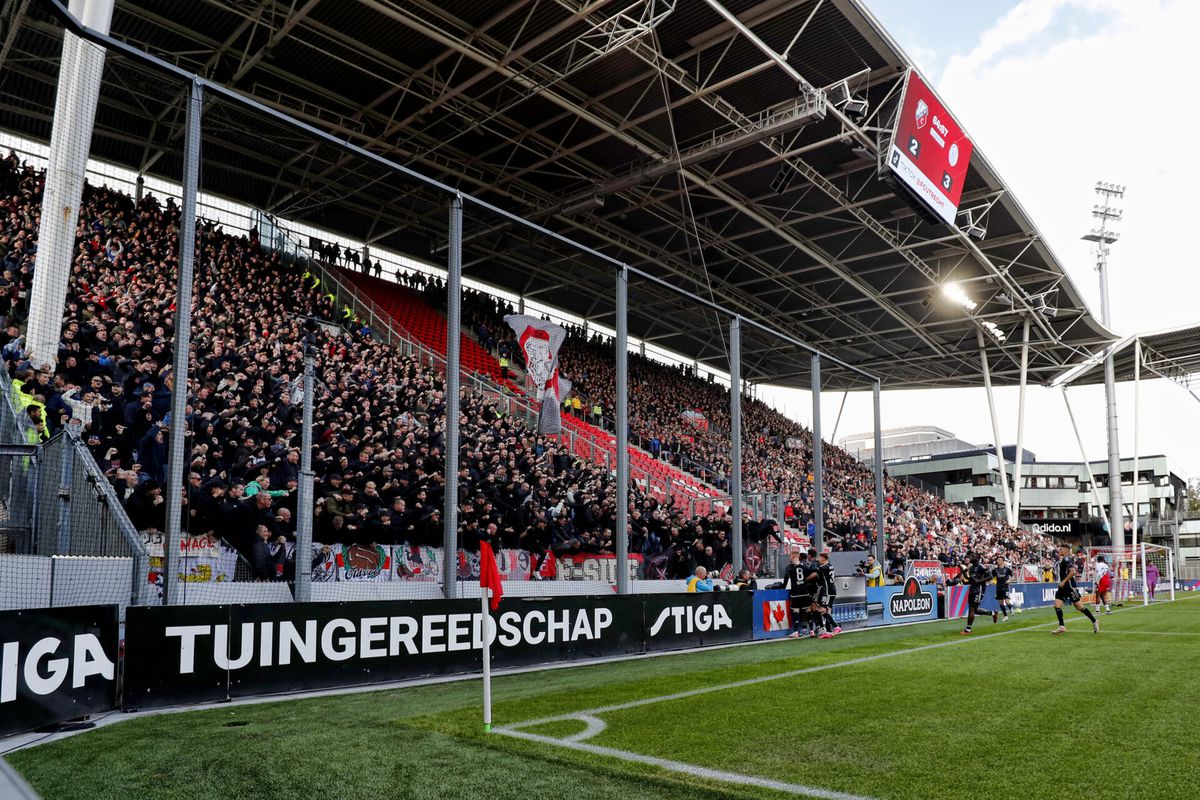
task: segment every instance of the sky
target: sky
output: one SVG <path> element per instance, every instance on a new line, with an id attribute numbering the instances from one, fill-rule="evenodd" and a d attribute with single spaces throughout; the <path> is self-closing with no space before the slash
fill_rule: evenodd
<path id="1" fill-rule="evenodd" d="M 1019 200 L 1097 316 L 1100 296 L 1093 249 L 1079 238 L 1091 228 L 1097 180 L 1127 185 L 1119 240 L 1112 248 L 1109 267 L 1114 329 L 1119 335 L 1200 323 L 1200 266 L 1193 232 L 1200 224 L 1193 197 L 1200 184 L 1200 162 L 1190 141 L 1200 117 L 1192 96 L 1200 80 L 1196 33 L 1200 28 L 1200 0 L 865 0 L 867 6 L 916 64 Z M 1167 455 L 1183 477 L 1200 477 L 1200 403 L 1178 386 L 1157 379 L 1142 382 L 1139 453 Z M 883 392 L 883 427 L 935 424 L 979 445 L 994 442 L 984 388 Z M 1080 454 L 1059 390 L 1031 387 L 1027 392 L 1025 447 L 1042 460 L 1079 460 Z M 1106 458 L 1103 387 L 1079 387 L 1070 392 L 1089 460 Z M 835 437 L 872 429 L 870 396 L 850 395 Z M 1118 385 L 1118 419 L 1122 457 L 1133 457 L 1133 384 Z M 1000 439 L 1007 444 L 1016 441 L 1017 389 L 996 389 Z M 811 396 L 796 391 L 770 390 L 768 400 L 802 421 L 812 420 Z M 842 397 L 831 393 L 822 402 L 825 439 L 829 439 Z"/>

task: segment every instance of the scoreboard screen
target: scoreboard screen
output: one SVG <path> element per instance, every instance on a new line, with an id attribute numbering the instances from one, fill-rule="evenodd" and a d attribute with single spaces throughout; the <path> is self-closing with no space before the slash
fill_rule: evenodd
<path id="1" fill-rule="evenodd" d="M 914 68 L 910 69 L 907 76 L 890 150 L 887 157 L 887 167 L 931 212 L 953 227 L 972 152 L 972 143 Z"/>

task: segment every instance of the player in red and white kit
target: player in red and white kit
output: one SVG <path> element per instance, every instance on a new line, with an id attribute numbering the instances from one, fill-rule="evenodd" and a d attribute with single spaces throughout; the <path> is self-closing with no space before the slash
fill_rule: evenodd
<path id="1" fill-rule="evenodd" d="M 1098 555 L 1096 561 L 1095 569 L 1096 581 L 1096 603 L 1095 612 L 1099 614 L 1102 605 L 1106 614 L 1112 614 L 1108 599 L 1108 595 L 1112 587 L 1112 571 L 1103 555 Z"/>

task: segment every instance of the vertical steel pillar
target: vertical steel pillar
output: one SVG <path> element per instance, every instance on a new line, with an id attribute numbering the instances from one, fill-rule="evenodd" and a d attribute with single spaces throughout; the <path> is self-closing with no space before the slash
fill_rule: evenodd
<path id="1" fill-rule="evenodd" d="M 876 517 L 875 524 L 876 533 L 874 549 L 878 563 L 884 564 L 885 549 L 884 532 L 885 521 L 884 500 L 884 483 L 882 449 L 881 405 L 881 381 L 875 380 L 873 388 L 874 442 L 875 454 L 874 461 L 875 513 Z"/>
<path id="2" fill-rule="evenodd" d="M 1082 461 L 1092 489 L 1093 498 L 1100 510 L 1102 520 L 1108 526 L 1108 517 L 1099 493 L 1095 477 L 1088 460 L 1086 452 L 1067 393 L 1067 387 L 1064 383 L 1062 387 L 1062 394 L 1079 448 Z"/>
<path id="3" fill-rule="evenodd" d="M 442 569 L 443 595 L 447 600 L 458 596 L 457 576 L 459 473 L 460 424 L 461 298 L 463 201 L 461 193 L 456 193 L 450 202 L 447 278 L 447 348 L 445 451 L 445 491 L 443 515 L 443 560 Z"/>
<path id="4" fill-rule="evenodd" d="M 987 355 L 983 332 L 981 328 L 977 328 L 976 332 L 992 428 L 995 442 L 994 447 L 999 462 L 999 466 L 1003 501 L 1008 525 L 1014 527 L 1008 482 L 1008 476 L 1001 443 L 992 387 L 989 361 Z"/>
<path id="5" fill-rule="evenodd" d="M 628 517 L 629 487 L 628 412 L 628 350 L 627 302 L 628 272 L 623 266 L 616 272 L 615 369 L 615 416 L 617 457 L 616 464 L 616 528 L 614 532 L 617 567 L 617 591 L 620 595 L 629 593 L 628 555 L 629 535 Z"/>
<path id="6" fill-rule="evenodd" d="M 1014 469 L 1014 492 L 1012 506 L 1012 517 L 1019 522 L 1020 516 L 1020 501 L 1022 489 L 1023 447 L 1024 439 L 1025 403 L 1028 369 L 1029 335 L 1031 322 L 1027 314 L 1023 320 L 1023 330 L 1020 365 L 1017 438 Z"/>
<path id="7" fill-rule="evenodd" d="M 201 148 L 202 86 L 198 79 L 193 78 L 187 109 L 179 237 L 177 289 L 171 396 L 171 417 L 168 446 L 168 471 L 166 493 L 166 526 L 164 546 L 163 585 L 164 604 L 184 603 L 182 582 L 178 580 L 180 544 L 182 532 L 182 503 L 187 465 L 186 452 L 186 411 L 188 391 L 190 337 L 195 252 L 196 214 Z"/>
<path id="8" fill-rule="evenodd" d="M 811 357 L 811 384 L 813 408 L 813 509 L 814 535 L 812 545 L 820 551 L 824 546 L 824 493 L 821 415 L 821 369 L 820 356 L 814 353 Z"/>
<path id="9" fill-rule="evenodd" d="M 1136 549 L 1138 542 L 1139 504 L 1139 446 L 1140 424 L 1140 373 L 1142 354 L 1140 338 L 1135 341 L 1134 353 L 1135 357 L 1134 368 L 1134 425 L 1133 448 L 1133 476 L 1132 489 L 1133 493 L 1131 521 L 1131 545 Z"/>
<path id="10" fill-rule="evenodd" d="M 315 371 L 312 336 L 311 332 L 306 334 L 304 341 L 304 356 L 305 366 L 303 378 L 302 444 L 299 486 L 297 490 L 297 525 L 295 553 L 295 572 L 294 595 L 297 602 L 309 602 L 311 598 L 311 589 L 314 500 L 314 474 L 312 470 L 313 422 Z"/>
<path id="11" fill-rule="evenodd" d="M 743 569 L 742 484 L 742 457 L 741 382 L 740 337 L 740 317 L 734 316 L 730 321 L 729 344 L 730 388 L 730 410 L 731 416 L 730 439 L 731 466 L 730 477 L 730 485 L 732 524 L 732 560 L 735 572 Z M 782 515 L 779 522 L 783 524 Z"/>
<path id="12" fill-rule="evenodd" d="M 1109 476 L 1108 480 L 1110 533 L 1113 545 L 1117 550 L 1118 559 L 1123 559 L 1125 549 L 1124 518 L 1118 432 L 1117 404 L 1115 382 L 1115 350 L 1110 348 L 1104 360 L 1104 383 L 1105 389 Z M 1102 321 L 1106 327 L 1111 327 L 1111 316 L 1107 270 L 1108 245 L 1103 239 L 1098 241 L 1098 259 L 1097 268 L 1099 275 Z"/>
<path id="13" fill-rule="evenodd" d="M 62 453 L 62 459 L 60 467 L 58 499 L 57 540 L 55 555 L 72 555 L 71 513 L 72 490 L 74 479 L 74 455 L 69 446 L 61 447 Z"/>

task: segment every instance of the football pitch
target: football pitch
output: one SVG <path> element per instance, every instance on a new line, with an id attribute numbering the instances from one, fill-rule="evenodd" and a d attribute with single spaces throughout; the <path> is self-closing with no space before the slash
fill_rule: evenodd
<path id="1" fill-rule="evenodd" d="M 1166 798 L 1192 795 L 1200 772 L 1200 729 L 1193 719 L 1200 702 L 1200 595 L 1175 602 L 1128 608 L 1101 619 L 1102 632 L 1094 636 L 1085 618 L 1068 608 L 1068 635 L 1052 636 L 1053 610 L 1031 611 L 996 626 L 985 617 L 970 637 L 958 636 L 961 620 L 857 632 L 826 640 L 791 640 L 503 676 L 494 679 L 496 733 L 482 733 L 479 680 L 153 715 L 129 715 L 126 721 L 6 756 L 46 800 L 140 798 L 195 800 L 365 800 L 379 798 L 554 798 L 915 798 L 970 796 L 997 798 Z"/>

